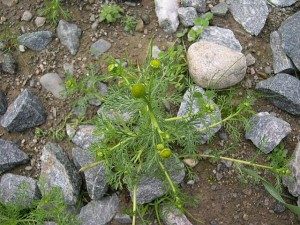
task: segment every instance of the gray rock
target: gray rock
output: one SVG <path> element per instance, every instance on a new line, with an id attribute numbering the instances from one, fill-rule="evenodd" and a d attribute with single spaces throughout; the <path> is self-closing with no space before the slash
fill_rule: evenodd
<path id="1" fill-rule="evenodd" d="M 178 8 L 179 8 L 177 0 L 154 0 L 155 4 L 155 8 L 156 14 L 158 18 L 159 26 L 167 33 L 175 33 L 179 24 L 178 15 Z"/>
<path id="2" fill-rule="evenodd" d="M 82 31 L 76 24 L 69 23 L 63 20 L 60 20 L 57 29 L 57 35 L 62 45 L 66 46 L 72 55 L 76 55 L 80 45 L 80 38 Z"/>
<path id="3" fill-rule="evenodd" d="M 94 125 L 79 125 L 73 137 L 72 138 L 72 142 L 79 147 L 84 149 L 88 149 L 91 145 L 103 139 L 103 137 L 97 137 L 94 133 L 94 132 L 96 128 Z"/>
<path id="4" fill-rule="evenodd" d="M 210 139 L 221 129 L 221 124 L 213 128 L 200 131 L 211 125 L 222 120 L 220 110 L 218 106 L 210 99 L 206 95 L 204 90 L 200 87 L 196 86 L 192 86 L 191 88 L 187 90 L 183 97 L 183 100 L 178 111 L 177 116 L 195 115 L 199 113 L 202 115 L 204 111 L 204 106 L 199 105 L 199 99 L 194 95 L 198 94 L 199 98 L 207 104 L 211 105 L 214 110 L 212 112 L 208 112 L 193 121 L 193 124 L 196 129 L 199 130 L 199 134 L 200 142 L 203 143 L 207 142 Z"/>
<path id="5" fill-rule="evenodd" d="M 174 206 L 170 205 L 163 205 L 161 209 L 161 211 L 162 219 L 165 225 L 192 225 L 192 224 L 182 212 Z"/>
<path id="6" fill-rule="evenodd" d="M 247 67 L 246 62 L 245 56 L 241 53 L 224 46 L 211 42 L 201 40 L 196 42 L 190 46 L 187 53 L 187 57 L 190 75 L 196 84 L 204 88 L 210 88 L 221 89 L 229 87 L 234 85 L 242 81 L 245 76 Z"/>
<path id="7" fill-rule="evenodd" d="M 288 58 L 283 49 L 282 45 L 282 41 L 280 35 L 277 31 L 275 31 L 270 34 L 270 43 L 272 51 L 273 57 L 273 66 L 274 72 L 275 74 L 280 73 L 293 73 L 294 71 L 294 67 L 292 61 Z"/>
<path id="8" fill-rule="evenodd" d="M 216 5 L 213 7 L 212 7 L 211 11 L 214 15 L 219 16 L 225 16 L 227 14 L 228 10 L 228 5 L 224 2 L 220 2 L 220 3 Z"/>
<path id="9" fill-rule="evenodd" d="M 69 205 L 76 205 L 79 196 L 81 185 L 81 177 L 76 169 L 74 164 L 69 159 L 64 151 L 59 145 L 52 143 L 47 143 L 44 147 L 42 151 L 41 162 L 41 169 L 39 181 L 39 186 L 42 193 L 48 193 L 52 188 L 56 187 L 60 188 L 64 196 L 65 202 Z"/>
<path id="10" fill-rule="evenodd" d="M 69 75 L 73 75 L 74 73 L 74 65 L 70 63 L 64 63 L 63 66 L 64 72 Z"/>
<path id="11" fill-rule="evenodd" d="M 40 78 L 40 82 L 43 87 L 48 91 L 52 93 L 54 97 L 61 99 L 65 99 L 66 97 L 66 92 L 64 82 L 57 73 L 47 73 Z"/>
<path id="12" fill-rule="evenodd" d="M 288 18 L 283 22 L 278 30 L 281 36 L 283 49 L 287 55 L 291 59 L 299 71 L 300 69 L 300 47 L 299 49 L 300 43 L 300 11 L 293 15 Z"/>
<path id="13" fill-rule="evenodd" d="M 152 45 L 152 58 L 157 59 L 159 58 L 159 55 L 161 51 L 158 46 L 154 45 L 153 47 Z"/>
<path id="14" fill-rule="evenodd" d="M 0 41 L 0 51 L 4 50 L 5 48 L 6 47 L 4 42 Z"/>
<path id="15" fill-rule="evenodd" d="M 17 69 L 17 64 L 15 60 L 11 54 L 9 53 L 3 54 L 2 55 L 0 51 L 0 70 L 2 69 L 3 72 L 10 74 L 15 74 Z"/>
<path id="16" fill-rule="evenodd" d="M 27 163 L 29 160 L 28 156 L 22 151 L 19 148 L 15 143 L 6 140 L 0 139 L 0 174 L 15 167 L 15 166 Z"/>
<path id="17" fill-rule="evenodd" d="M 1 125 L 9 131 L 14 132 L 20 132 L 33 127 L 43 124 L 46 120 L 46 114 L 44 108 L 41 103 L 37 96 L 36 96 L 26 88 L 15 100 L 8 108 L 6 112 L 1 119 Z"/>
<path id="18" fill-rule="evenodd" d="M 7 101 L 6 94 L 5 96 L 4 92 L 0 91 L 0 115 L 2 115 L 6 112 L 8 104 Z"/>
<path id="19" fill-rule="evenodd" d="M 284 73 L 280 73 L 272 77 L 267 79 L 260 82 L 256 85 L 256 89 L 261 91 L 271 97 L 270 100 L 274 105 L 294 115 L 300 115 L 300 80 L 293 76 Z"/>
<path id="20" fill-rule="evenodd" d="M 21 21 L 25 21 L 29 22 L 32 18 L 33 17 L 32 13 L 28 10 L 24 11 L 24 12 L 21 18 Z"/>
<path id="21" fill-rule="evenodd" d="M 107 188 L 107 184 L 105 176 L 105 166 L 102 164 L 100 164 L 95 166 L 90 169 L 83 171 L 86 184 L 88 194 L 92 200 L 100 200 L 106 192 Z M 91 151 L 76 147 L 78 148 L 73 148 L 72 153 L 73 159 L 76 166 L 78 170 L 79 170 L 83 167 L 96 162 L 96 160 Z"/>
<path id="22" fill-rule="evenodd" d="M 99 39 L 99 40 L 92 44 L 90 50 L 91 54 L 97 58 L 103 54 L 104 53 L 108 51 L 111 47 L 111 43 L 103 39 Z"/>
<path id="23" fill-rule="evenodd" d="M 178 14 L 180 21 L 184 27 L 190 27 L 194 25 L 194 21 L 197 17 L 197 12 L 195 8 L 191 7 L 180 7 L 178 10 Z"/>
<path id="24" fill-rule="evenodd" d="M 122 224 L 131 224 L 132 222 L 132 220 L 130 216 L 126 214 L 123 214 L 117 213 L 114 218 L 115 221 Z"/>
<path id="25" fill-rule="evenodd" d="M 152 170 L 152 174 L 145 176 L 141 177 L 141 179 L 137 187 L 137 194 L 136 192 L 137 199 L 137 203 L 140 204 L 148 203 L 159 197 L 163 196 L 167 191 L 167 184 L 164 183 L 158 175 L 158 174 L 162 174 L 161 173 L 158 168 L 153 168 Z M 169 173 L 174 183 L 178 184 L 182 182 L 185 176 L 185 173 L 184 164 L 174 157 L 171 158 L 166 160 L 165 161 L 165 166 Z"/>
<path id="26" fill-rule="evenodd" d="M 235 20 L 243 26 L 245 30 L 251 34 L 256 36 L 260 33 L 264 26 L 269 13 L 269 12 L 266 1 L 262 0 L 227 0 L 228 6 L 229 4 L 229 9 L 233 16 Z"/>
<path id="27" fill-rule="evenodd" d="M 107 107 L 108 106 L 104 104 L 102 104 L 100 108 L 99 108 L 97 112 L 98 116 L 102 117 L 106 117 L 110 119 L 111 120 L 124 120 L 126 122 L 130 121 L 133 115 L 132 116 L 132 112 L 129 112 L 124 109 L 120 110 L 121 111 L 116 111 Z"/>
<path id="28" fill-rule="evenodd" d="M 22 35 L 18 37 L 19 44 L 25 46 L 30 49 L 36 51 L 40 51 L 46 48 L 47 45 L 52 41 L 53 33 L 49 31 L 36 31 L 38 32 L 27 33 Z"/>
<path id="29" fill-rule="evenodd" d="M 206 12 L 206 1 L 204 0 L 181 0 L 182 5 L 185 7 L 194 7 L 197 11 L 197 12 L 201 13 Z"/>
<path id="30" fill-rule="evenodd" d="M 291 132 L 291 128 L 290 124 L 281 119 L 271 115 L 267 112 L 260 112 L 251 118 L 248 130 L 246 131 L 245 138 L 251 140 L 255 146 L 261 150 L 265 153 L 270 153 L 281 141 L 284 138 Z"/>
<path id="31" fill-rule="evenodd" d="M 283 7 L 287 7 L 292 5 L 297 2 L 295 1 L 297 0 L 269 0 L 270 3 L 276 5 L 274 6 Z"/>
<path id="32" fill-rule="evenodd" d="M 46 20 L 46 18 L 44 17 L 38 17 L 40 16 L 36 17 L 35 21 L 34 21 L 36 26 L 38 27 L 38 28 L 43 26 L 45 24 Z"/>
<path id="33" fill-rule="evenodd" d="M 2 177 L 0 183 L 0 201 L 5 204 L 16 204 L 22 207 L 22 208 L 26 208 L 32 206 L 33 202 L 39 199 L 40 197 L 40 193 L 37 185 L 37 181 L 29 177 L 22 176 L 16 175 L 9 173 L 2 175 Z"/>
<path id="34" fill-rule="evenodd" d="M 96 106 L 100 106 L 102 103 L 102 97 L 106 95 L 108 92 L 108 86 L 104 83 L 100 82 L 99 84 L 100 85 L 94 84 L 98 86 L 99 94 L 99 96 L 91 99 L 89 100 L 89 104 Z"/>
<path id="35" fill-rule="evenodd" d="M 2 3 L 7 6 L 10 7 L 16 5 L 18 2 L 18 0 L 2 0 Z"/>
<path id="36" fill-rule="evenodd" d="M 119 205 L 119 201 L 118 197 L 115 194 L 110 197 L 106 197 L 101 200 L 96 201 L 96 200 L 89 202 L 86 206 L 82 207 L 78 218 L 81 222 L 81 225 L 105 225 L 109 223 L 112 220 L 116 213 L 118 209 Z"/>
<path id="37" fill-rule="evenodd" d="M 298 142 L 298 143 L 295 150 L 293 155 L 292 160 L 290 163 L 290 167 L 292 174 L 289 176 L 283 177 L 283 183 L 288 189 L 288 190 L 293 196 L 298 197 L 300 196 L 300 166 L 299 168 L 300 162 L 300 142 Z"/>
<path id="38" fill-rule="evenodd" d="M 240 43 L 236 38 L 234 34 L 230 29 L 222 28 L 215 26 L 208 26 L 203 32 L 199 40 L 204 40 L 218 44 L 229 48 L 236 51 L 240 52 L 242 51 L 242 47 Z"/>
<path id="39" fill-rule="evenodd" d="M 255 64 L 256 60 L 254 56 L 250 53 L 249 53 L 245 56 L 246 58 L 246 62 L 247 66 L 251 66 Z"/>

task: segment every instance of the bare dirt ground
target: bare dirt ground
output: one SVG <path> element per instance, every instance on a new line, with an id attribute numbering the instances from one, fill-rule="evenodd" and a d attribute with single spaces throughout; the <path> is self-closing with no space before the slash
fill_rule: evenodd
<path id="1" fill-rule="evenodd" d="M 100 37 L 106 39 L 112 43 L 112 47 L 108 52 L 113 56 L 119 58 L 127 57 L 138 64 L 142 63 L 145 58 L 148 46 L 151 40 L 163 50 L 172 42 L 176 40 L 176 37 L 165 33 L 158 27 L 153 1 L 143 0 L 140 5 L 133 7 L 123 5 L 127 13 L 138 16 L 148 13 L 151 23 L 146 25 L 143 33 L 136 32 L 132 35 L 124 32 L 121 23 L 110 25 L 100 23 L 96 31 L 91 30 L 90 14 L 98 14 L 99 4 L 92 4 L 76 1 L 69 8 L 73 21 L 83 30 L 83 34 L 79 51 L 76 56 L 71 56 L 67 50 L 59 42 L 57 38 L 48 46 L 47 50 L 40 52 L 27 51 L 23 54 L 16 49 L 13 53 L 19 65 L 18 73 L 14 76 L 8 76 L 0 75 L 0 89 L 7 93 L 10 103 L 15 99 L 22 89 L 29 86 L 40 97 L 48 113 L 47 122 L 40 127 L 45 130 L 58 125 L 67 115 L 71 109 L 71 102 L 58 100 L 42 89 L 38 82 L 39 77 L 47 72 L 57 72 L 63 76 L 63 63 L 68 62 L 74 64 L 76 77 L 82 76 L 86 71 L 87 66 L 92 63 L 102 68 L 106 68 L 104 61 L 94 61 L 89 52 L 90 45 Z M 300 224 L 296 217 L 286 209 L 284 212 L 276 212 L 277 203 L 268 194 L 261 185 L 253 184 L 242 184 L 235 173 L 231 168 L 223 173 L 224 177 L 218 181 L 214 172 L 217 165 L 206 161 L 201 161 L 195 169 L 195 174 L 199 177 L 194 185 L 183 184 L 184 190 L 194 198 L 199 198 L 198 204 L 188 209 L 191 215 L 207 224 L 215 225 L 219 224 L 230 225 L 279 225 Z M 269 41 L 270 32 L 277 29 L 283 20 L 299 10 L 299 5 L 283 9 L 272 8 L 264 29 L 258 37 L 254 37 L 246 33 L 243 29 L 233 18 L 229 13 L 224 17 L 214 17 L 212 24 L 214 25 L 231 29 L 243 47 L 243 53 L 251 53 L 256 59 L 256 64 L 249 69 L 245 79 L 251 81 L 253 88 L 257 82 L 270 76 L 266 71 L 266 67 L 272 66 L 272 56 Z M 0 17 L 5 17 L 7 21 L 0 23 L 0 32 L 9 25 L 16 35 L 21 34 L 21 26 L 27 31 L 48 30 L 55 32 L 55 28 L 48 24 L 41 28 L 36 28 L 33 22 L 21 22 L 20 18 L 25 10 L 30 10 L 36 18 L 38 10 L 42 7 L 42 0 L 21 0 L 16 6 L 8 7 L 0 6 Z M 30 155 L 33 168 L 28 171 L 24 169 L 27 165 L 18 167 L 14 172 L 24 175 L 37 177 L 39 172 L 39 159 L 42 147 L 48 140 L 44 138 L 35 139 L 34 128 L 22 133 L 9 133 L 0 126 L 0 138 L 16 141 L 21 144 L 23 150 Z M 258 100 L 254 110 L 272 112 L 290 123 L 292 127 L 292 133 L 283 141 L 291 155 L 300 137 L 300 120 L 284 112 L 273 106 L 266 100 Z M 250 141 L 243 141 L 231 156 L 240 158 L 249 159 L 258 153 Z M 210 146 L 201 146 L 199 150 L 202 151 L 209 147 L 223 148 L 218 137 Z M 71 143 L 67 139 L 61 143 L 67 152 L 71 150 Z M 264 156 L 259 156 L 258 161 L 265 162 Z M 190 215 L 191 221 L 195 224 L 201 224 L 193 220 Z M 89 111 L 94 112 L 95 108 L 91 107 Z M 242 92 L 246 88 L 240 88 Z M 216 4 L 213 0 L 211 4 Z M 77 6 L 81 6 L 82 10 Z M 240 85 L 244 85 L 244 81 Z"/>

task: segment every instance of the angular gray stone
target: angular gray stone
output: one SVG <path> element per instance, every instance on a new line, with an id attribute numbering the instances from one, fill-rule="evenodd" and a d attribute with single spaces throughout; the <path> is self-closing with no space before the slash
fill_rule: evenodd
<path id="1" fill-rule="evenodd" d="M 99 91 L 99 95 L 98 97 L 100 98 L 94 97 L 96 98 L 92 98 L 89 100 L 89 104 L 96 106 L 100 106 L 102 103 L 102 97 L 106 95 L 108 92 L 108 86 L 104 83 L 100 82 L 97 86 L 97 84 L 95 84 Z M 89 87 L 89 84 L 88 85 Z"/>
<path id="2" fill-rule="evenodd" d="M 107 184 L 105 174 L 105 167 L 103 164 L 99 164 L 83 172 L 86 184 L 88 194 L 92 200 L 100 200 L 106 192 L 107 190 Z M 89 150 L 76 147 L 72 149 L 72 155 L 74 163 L 78 170 L 79 170 L 83 167 L 96 162 L 96 160 L 91 151 Z"/>
<path id="3" fill-rule="evenodd" d="M 204 112 L 204 105 L 202 106 L 198 104 L 198 98 L 200 98 L 207 104 L 211 105 L 215 109 L 211 112 L 206 113 L 201 117 L 200 117 L 193 122 L 194 127 L 198 130 L 204 129 L 209 126 L 213 124 L 222 120 L 220 110 L 218 106 L 210 99 L 206 95 L 204 90 L 200 87 L 196 86 L 192 86 L 191 88 L 187 90 L 183 97 L 183 100 L 180 106 L 177 116 L 184 116 L 191 115 L 200 114 Z M 216 127 L 199 132 L 199 137 L 201 144 L 206 142 L 213 137 L 215 133 L 219 132 L 221 125 L 216 126 Z M 197 97 L 194 96 L 197 95 Z"/>
<path id="4" fill-rule="evenodd" d="M 206 1 L 204 0 L 181 0 L 182 5 L 185 7 L 194 7 L 197 11 L 201 13 L 206 12 Z"/>
<path id="5" fill-rule="evenodd" d="M 192 225 L 192 224 L 182 212 L 174 206 L 165 204 L 161 207 L 161 211 L 162 219 L 165 225 Z"/>
<path id="6" fill-rule="evenodd" d="M 54 97 L 61 99 L 65 99 L 66 97 L 66 92 L 64 82 L 57 73 L 47 73 L 40 78 L 40 82 L 43 87 L 48 91 L 52 93 Z"/>
<path id="7" fill-rule="evenodd" d="M 228 6 L 229 4 L 229 9 L 233 16 L 236 21 L 242 25 L 247 32 L 251 34 L 256 36 L 260 33 L 264 26 L 269 13 L 268 7 L 266 1 L 264 0 L 227 0 Z"/>
<path id="8" fill-rule="evenodd" d="M 295 1 L 297 0 L 270 0 L 268 1 L 276 6 L 281 7 L 287 7 L 292 5 L 297 2 Z"/>
<path id="9" fill-rule="evenodd" d="M 24 12 L 21 18 L 21 21 L 27 21 L 27 22 L 31 20 L 33 16 L 31 12 L 28 10 L 24 11 Z"/>
<path id="10" fill-rule="evenodd" d="M 110 197 L 106 197 L 101 200 L 95 201 L 97 200 L 93 200 L 83 207 L 81 209 L 80 213 L 78 217 L 79 221 L 81 221 L 81 225 L 105 225 L 109 223 L 112 220 L 116 213 L 118 209 L 119 205 L 119 198 L 115 194 Z"/>
<path id="11" fill-rule="evenodd" d="M 294 72 L 294 67 L 292 61 L 288 58 L 283 49 L 282 45 L 282 41 L 280 35 L 277 31 L 275 31 L 270 34 L 270 45 L 272 50 L 273 58 L 273 66 L 274 72 L 275 74 L 280 73 L 288 73 L 290 74 Z"/>
<path id="12" fill-rule="evenodd" d="M 104 53 L 108 51 L 111 47 L 111 43 L 103 39 L 99 39 L 99 40 L 92 44 L 90 50 L 91 54 L 97 58 L 103 54 Z"/>
<path id="13" fill-rule="evenodd" d="M 44 147 L 42 151 L 41 162 L 41 169 L 39 181 L 39 186 L 42 193 L 46 193 L 50 191 L 55 187 L 59 187 L 63 193 L 66 204 L 71 205 L 75 205 L 78 199 L 82 182 L 81 177 L 74 164 L 69 159 L 63 149 L 57 144 L 51 143 L 47 143 Z"/>
<path id="14" fill-rule="evenodd" d="M 245 135 L 245 138 L 251 140 L 255 146 L 265 153 L 270 153 L 281 141 L 284 138 L 291 132 L 291 128 L 290 124 L 281 119 L 271 115 L 267 112 L 260 112 L 254 116 L 250 119 L 250 123 Z"/>
<path id="15" fill-rule="evenodd" d="M 79 125 L 73 137 L 71 138 L 73 143 L 79 147 L 84 149 L 88 149 L 91 145 L 103 139 L 103 137 L 97 137 L 94 133 L 94 132 L 96 129 L 97 128 L 93 125 Z"/>
<path id="16" fill-rule="evenodd" d="M 41 103 L 37 96 L 36 96 L 27 89 L 25 89 L 15 100 L 8 108 L 6 112 L 1 119 L 1 125 L 9 131 L 14 132 L 20 132 L 25 130 L 42 124 L 46 121 L 46 114 L 44 108 Z"/>
<path id="17" fill-rule="evenodd" d="M 178 14 L 180 21 L 184 27 L 190 27 L 194 25 L 194 21 L 197 17 L 197 12 L 195 8 L 191 7 L 180 7 L 178 10 Z"/>
<path id="18" fill-rule="evenodd" d="M 214 15 L 219 16 L 225 16 L 227 14 L 228 10 L 228 4 L 227 6 L 226 2 L 220 2 L 220 3 L 211 8 L 211 11 Z"/>
<path id="19" fill-rule="evenodd" d="M 132 222 L 132 220 L 130 216 L 126 214 L 123 214 L 117 213 L 114 218 L 115 221 L 122 224 L 131 224 Z"/>
<path id="20" fill-rule="evenodd" d="M 4 54 L 3 55 L 0 51 L 0 70 L 2 69 L 3 72 L 10 74 L 15 74 L 17 69 L 17 64 L 15 60 L 12 55 L 8 53 Z"/>
<path id="21" fill-rule="evenodd" d="M 40 51 L 46 48 L 48 44 L 52 41 L 53 33 L 49 31 L 36 31 L 38 32 L 27 33 L 22 35 L 18 37 L 19 44 L 27 47 L 32 50 L 36 51 Z"/>
<path id="22" fill-rule="evenodd" d="M 0 201 L 5 204 L 16 204 L 24 208 L 30 207 L 33 203 L 35 201 L 39 199 L 40 197 L 40 192 L 37 185 L 37 181 L 29 177 L 22 176 L 16 175 L 9 173 L 2 175 L 2 177 L 0 183 Z"/>
<path id="23" fill-rule="evenodd" d="M 267 79 L 260 82 L 256 85 L 256 89 L 264 93 L 269 96 L 270 101 L 276 106 L 280 108 L 285 111 L 294 115 L 300 115 L 300 80 L 294 76 L 282 73 L 280 73 L 272 77 Z"/>
<path id="24" fill-rule="evenodd" d="M 5 96 L 4 92 L 0 91 L 0 116 L 4 114 L 6 112 L 8 104 L 7 101 L 6 94 Z"/>
<path id="25" fill-rule="evenodd" d="M 154 0 L 155 4 L 155 9 L 159 24 L 160 27 L 167 33 L 175 33 L 179 24 L 178 15 L 178 8 L 179 8 L 177 0 Z"/>
<path id="26" fill-rule="evenodd" d="M 300 11 L 298 11 L 298 12 L 286 19 L 281 25 L 278 30 L 281 36 L 282 44 L 284 50 L 288 57 L 292 60 L 294 64 L 300 72 L 300 47 L 299 49 L 300 43 Z"/>
<path id="27" fill-rule="evenodd" d="M 250 66 L 255 64 L 256 60 L 254 56 L 250 53 L 249 53 L 245 56 L 246 58 L 246 62 L 247 66 Z"/>
<path id="28" fill-rule="evenodd" d="M 290 163 L 290 169 L 292 173 L 290 176 L 283 177 L 283 183 L 288 189 L 288 190 L 293 196 L 298 197 L 300 196 L 300 142 L 298 142 L 298 143 L 295 150 L 293 155 L 292 160 Z"/>
<path id="29" fill-rule="evenodd" d="M 196 84 L 204 88 L 208 88 L 221 89 L 229 87 L 234 85 L 242 81 L 245 76 L 247 67 L 246 62 L 245 56 L 241 53 L 224 46 L 211 42 L 201 40 L 194 43 L 188 48 L 187 57 L 190 75 Z"/>
<path id="30" fill-rule="evenodd" d="M 4 42 L 0 41 L 0 51 L 5 49 L 5 45 Z"/>
<path id="31" fill-rule="evenodd" d="M 204 40 L 218 44 L 229 48 L 236 51 L 240 52 L 242 51 L 242 47 L 240 43 L 236 38 L 234 34 L 230 29 L 222 28 L 215 26 L 208 26 L 203 32 L 199 40 Z"/>
<path id="32" fill-rule="evenodd" d="M 72 55 L 76 55 L 80 45 L 80 38 L 82 31 L 76 24 L 69 23 L 63 20 L 60 20 L 57 29 L 57 35 L 62 45 L 66 46 Z"/>
<path id="33" fill-rule="evenodd" d="M 45 24 L 46 20 L 46 18 L 44 17 L 38 17 L 40 16 L 36 17 L 35 21 L 34 19 L 35 24 L 38 28 L 43 26 Z"/>
<path id="34" fill-rule="evenodd" d="M 0 174 L 15 167 L 15 166 L 27 163 L 29 160 L 28 156 L 22 151 L 19 148 L 15 143 L 6 140 L 0 139 Z"/>
<path id="35" fill-rule="evenodd" d="M 159 168 L 153 168 L 152 170 L 152 174 L 150 175 L 145 176 L 141 177 L 141 179 L 137 187 L 137 194 L 136 192 L 137 199 L 137 203 L 140 204 L 148 203 L 159 197 L 163 196 L 167 191 L 166 183 L 165 185 L 162 180 L 159 176 L 157 175 L 162 173 L 160 171 L 159 173 Z M 185 176 L 185 171 L 184 164 L 174 157 L 170 157 L 172 158 L 165 160 L 165 166 L 169 173 L 174 183 L 178 184 L 182 182 Z"/>

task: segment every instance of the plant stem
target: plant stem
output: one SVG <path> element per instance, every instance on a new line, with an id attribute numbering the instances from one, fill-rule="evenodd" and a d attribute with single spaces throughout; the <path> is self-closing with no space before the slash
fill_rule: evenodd
<path id="1" fill-rule="evenodd" d="M 134 186 L 133 191 L 133 212 L 132 225 L 135 225 L 136 223 L 136 215 L 137 203 L 136 190 L 137 192 L 136 187 L 137 186 Z"/>

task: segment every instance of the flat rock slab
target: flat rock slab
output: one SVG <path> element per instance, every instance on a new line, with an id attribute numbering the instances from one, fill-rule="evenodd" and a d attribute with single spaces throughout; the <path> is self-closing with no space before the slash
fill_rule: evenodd
<path id="1" fill-rule="evenodd" d="M 281 141 L 284 138 L 291 132 L 291 128 L 290 124 L 279 118 L 275 117 L 271 115 L 267 112 L 260 112 L 251 118 L 248 130 L 246 131 L 245 138 L 251 140 L 255 146 L 261 150 L 265 153 L 270 153 Z"/>
<path id="2" fill-rule="evenodd" d="M 229 9 L 233 16 L 236 21 L 241 24 L 246 31 L 251 34 L 256 36 L 260 33 L 264 26 L 269 13 L 269 12 L 266 1 L 262 0 L 227 0 L 228 6 L 229 4 Z"/>
<path id="3" fill-rule="evenodd" d="M 10 74 L 15 74 L 17 71 L 17 63 L 14 58 L 10 53 L 2 54 L 0 51 L 0 72 L 1 70 L 5 73 Z"/>
<path id="4" fill-rule="evenodd" d="M 0 115 L 2 115 L 6 112 L 8 104 L 6 96 L 4 93 L 5 92 L 0 91 Z"/>
<path id="5" fill-rule="evenodd" d="M 190 74 L 195 83 L 199 86 L 206 88 L 222 89 L 225 88 L 230 87 L 240 82 L 245 77 L 247 65 L 245 56 L 241 53 L 224 46 L 211 42 L 201 40 L 196 42 L 189 47 L 187 54 L 188 65 Z"/>
<path id="6" fill-rule="evenodd" d="M 179 19 L 183 26 L 188 27 L 190 27 L 194 25 L 194 21 L 197 17 L 197 12 L 195 8 L 193 7 L 180 7 L 178 10 Z"/>
<path id="7" fill-rule="evenodd" d="M 159 197 L 163 196 L 167 191 L 168 188 L 167 188 L 165 183 L 163 182 L 161 177 L 157 177 L 157 174 L 162 174 L 160 173 L 159 172 L 159 168 L 153 168 L 153 174 L 142 177 L 141 178 L 140 182 L 137 187 L 137 194 L 136 192 L 137 199 L 137 203 L 140 204 L 148 203 Z M 169 173 L 174 183 L 178 184 L 182 182 L 185 176 L 185 173 L 184 164 L 174 157 L 171 158 L 165 161 L 165 166 Z"/>
<path id="8" fill-rule="evenodd" d="M 165 225 L 192 225 L 192 224 L 182 212 L 174 206 L 170 205 L 164 205 L 161 207 L 161 211 L 162 219 Z"/>
<path id="9" fill-rule="evenodd" d="M 295 1 L 297 0 L 270 0 L 268 1 L 276 6 L 281 7 L 287 7 L 292 5 L 297 2 Z"/>
<path id="10" fill-rule="evenodd" d="M 25 46 L 30 49 L 36 51 L 40 51 L 46 48 L 48 44 L 52 41 L 53 33 L 49 31 L 36 31 L 38 32 L 27 33 L 22 35 L 18 37 L 19 44 Z"/>
<path id="11" fill-rule="evenodd" d="M 292 160 L 290 163 L 290 168 L 292 172 L 291 176 L 283 177 L 283 183 L 288 189 L 288 190 L 293 196 L 298 197 L 300 196 L 300 142 L 298 142 L 298 143 L 295 150 L 293 155 Z"/>
<path id="12" fill-rule="evenodd" d="M 197 11 L 197 12 L 201 13 L 206 12 L 206 0 L 181 0 L 181 2 L 184 8 L 185 7 L 192 7 L 196 9 Z"/>
<path id="13" fill-rule="evenodd" d="M 300 70 L 300 47 L 299 49 L 300 43 L 300 11 L 293 15 L 288 18 L 283 22 L 278 30 L 281 35 L 283 48 L 288 57 L 290 57 L 297 69 Z"/>
<path id="14" fill-rule="evenodd" d="M 204 40 L 218 44 L 229 48 L 236 51 L 240 52 L 242 51 L 242 47 L 240 43 L 236 38 L 233 32 L 229 29 L 219 27 L 215 26 L 210 26 L 206 28 L 205 28 L 199 40 Z"/>
<path id="15" fill-rule="evenodd" d="M 33 203 L 35 201 L 39 199 L 40 197 L 40 192 L 37 185 L 37 181 L 29 177 L 22 176 L 16 175 L 9 173 L 2 175 L 2 177 L 0 183 L 0 201 L 5 204 L 16 204 L 21 207 L 24 208 L 30 207 Z"/>
<path id="16" fill-rule="evenodd" d="M 200 87 L 196 86 L 192 86 L 191 88 L 187 90 L 183 97 L 183 100 L 180 106 L 177 116 L 181 116 L 201 114 L 205 111 L 204 106 L 199 105 L 199 99 L 200 101 L 210 105 L 215 109 L 210 113 L 205 113 L 205 115 L 198 118 L 193 121 L 193 124 L 196 129 L 199 130 L 199 135 L 200 143 L 204 143 L 213 137 L 215 133 L 219 131 L 221 127 L 221 124 L 213 128 L 207 129 L 206 128 L 222 120 L 220 110 L 218 106 L 210 99 L 206 95 L 204 90 Z M 204 129 L 204 131 L 200 131 Z"/>
<path id="17" fill-rule="evenodd" d="M 87 191 L 89 195 L 92 200 L 100 200 L 106 192 L 107 190 L 107 184 L 106 180 L 105 167 L 102 163 L 91 168 L 86 170 L 83 172 L 86 185 Z M 87 166 L 91 164 L 96 162 L 96 160 L 91 151 L 86 149 L 79 148 L 77 147 L 78 148 L 73 148 L 72 153 L 73 159 L 76 166 L 79 171 L 82 167 Z"/>
<path id="18" fill-rule="evenodd" d="M 28 161 L 29 163 L 29 157 L 22 151 L 19 148 L 15 143 L 6 140 L 0 139 L 0 174 L 15 167 L 15 166 L 27 163 Z"/>
<path id="19" fill-rule="evenodd" d="M 52 188 L 56 187 L 60 188 L 64 196 L 65 202 L 69 205 L 76 205 L 79 196 L 82 180 L 81 182 L 81 177 L 76 168 L 74 164 L 69 159 L 64 151 L 59 145 L 52 143 L 47 143 L 44 147 L 42 151 L 41 162 L 41 169 L 39 182 L 39 186 L 43 193 L 50 192 Z"/>
<path id="20" fill-rule="evenodd" d="M 112 220 L 116 213 L 118 209 L 119 205 L 119 198 L 115 194 L 110 197 L 106 197 L 101 200 L 95 201 L 97 200 L 93 200 L 86 205 L 86 206 L 82 207 L 80 213 L 78 217 L 81 222 L 81 225 L 105 225 L 109 223 Z"/>
<path id="21" fill-rule="evenodd" d="M 285 111 L 294 115 L 300 115 L 300 80 L 293 76 L 284 73 L 280 73 L 272 77 L 267 79 L 260 82 L 256 85 L 256 89 L 264 93 L 269 97 L 271 102 L 276 106 Z"/>
<path id="22" fill-rule="evenodd" d="M 47 73 L 40 78 L 40 82 L 43 87 L 48 91 L 52 93 L 54 97 L 61 99 L 65 99 L 66 97 L 66 92 L 64 82 L 57 73 Z"/>
<path id="23" fill-rule="evenodd" d="M 155 4 L 155 9 L 159 24 L 160 27 L 167 33 L 172 33 L 176 32 L 177 29 L 179 24 L 178 15 L 178 8 L 179 8 L 177 0 L 154 0 Z"/>
<path id="24" fill-rule="evenodd" d="M 65 22 L 67 21 L 61 20 L 60 19 L 57 29 L 57 35 L 62 45 L 66 46 L 72 55 L 76 55 L 80 45 L 80 39 L 82 32 L 82 31 L 76 24 Z"/>
<path id="25" fill-rule="evenodd" d="M 280 73 L 286 73 L 290 74 L 294 73 L 294 67 L 292 62 L 287 56 L 282 46 L 282 41 L 279 32 L 275 31 L 273 31 L 270 35 L 270 45 L 272 50 L 273 58 L 273 69 L 275 74 Z"/>
<path id="26" fill-rule="evenodd" d="M 8 108 L 6 112 L 3 116 L 0 122 L 2 126 L 9 131 L 14 132 L 20 132 L 25 130 L 29 128 L 35 127 L 42 124 L 46 121 L 46 115 L 45 110 L 42 104 L 38 98 L 32 92 L 27 89 L 25 89 L 15 100 Z"/>
<path id="27" fill-rule="evenodd" d="M 97 128 L 93 125 L 81 125 L 76 129 L 75 129 L 69 126 L 68 127 L 67 133 L 70 134 L 69 136 L 72 140 L 73 143 L 79 147 L 84 149 L 88 149 L 93 144 L 103 139 L 103 137 L 97 137 L 94 133 L 94 132 L 96 129 Z"/>
<path id="28" fill-rule="evenodd" d="M 111 48 L 111 43 L 103 39 L 99 39 L 99 40 L 92 44 L 90 50 L 91 54 L 95 57 L 97 58 L 99 57 L 106 52 Z"/>

